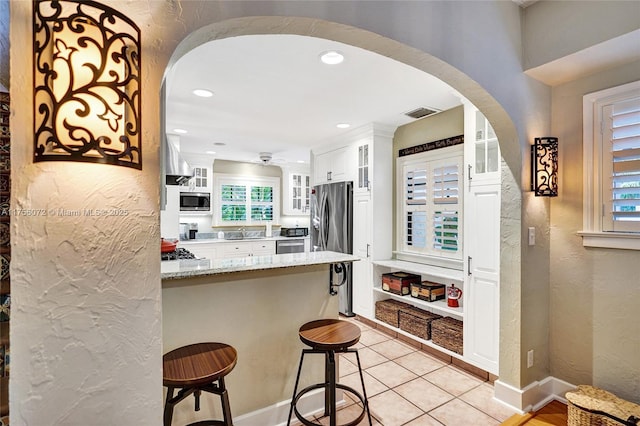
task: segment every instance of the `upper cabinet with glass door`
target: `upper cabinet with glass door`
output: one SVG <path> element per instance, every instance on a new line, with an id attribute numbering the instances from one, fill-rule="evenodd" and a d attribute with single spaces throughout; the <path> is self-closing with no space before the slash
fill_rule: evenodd
<path id="1" fill-rule="evenodd" d="M 283 173 L 284 192 L 283 203 L 283 214 L 288 215 L 305 215 L 309 214 L 311 185 L 308 167 L 304 168 L 295 167 L 287 167 L 282 167 Z"/>
<path id="2" fill-rule="evenodd" d="M 465 149 L 466 153 L 465 157 L 467 170 L 465 171 L 470 184 L 477 183 L 493 183 L 500 182 L 500 163 L 501 159 L 498 140 L 494 131 L 491 125 L 484 115 L 471 104 L 465 104 Z"/>

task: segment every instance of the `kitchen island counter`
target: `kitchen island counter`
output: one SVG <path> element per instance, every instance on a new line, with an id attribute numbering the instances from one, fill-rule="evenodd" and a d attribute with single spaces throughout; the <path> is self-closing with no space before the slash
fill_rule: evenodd
<path id="1" fill-rule="evenodd" d="M 234 423 L 239 426 L 272 426 L 285 424 L 301 351 L 305 347 L 298 337 L 298 327 L 309 321 L 326 318 L 338 318 L 338 297 L 330 292 L 330 267 L 360 259 L 352 255 L 325 251 L 225 259 L 206 259 L 163 261 L 161 265 L 162 271 L 163 353 L 196 342 L 223 342 L 236 348 L 238 355 L 237 365 L 225 379 L 229 394 Z M 220 418 L 219 401 L 212 395 L 203 393 L 200 413 L 193 410 L 193 403 L 185 402 L 177 405 L 174 412 L 174 424 L 186 424 L 205 419 Z M 305 387 L 322 381 L 324 376 L 324 361 L 322 356 L 311 356 L 305 363 L 300 386 Z M 323 409 L 324 402 L 323 393 L 310 393 L 298 405 L 304 413 Z M 335 282 L 341 281 L 337 277 L 339 266 L 333 272 Z"/>
<path id="2" fill-rule="evenodd" d="M 353 255 L 328 251 L 317 252 L 282 254 L 223 259 L 195 259 L 162 261 L 161 266 L 161 280 L 173 280 L 185 278 L 231 273 L 303 266 L 330 264 L 356 261 L 360 259 Z"/>

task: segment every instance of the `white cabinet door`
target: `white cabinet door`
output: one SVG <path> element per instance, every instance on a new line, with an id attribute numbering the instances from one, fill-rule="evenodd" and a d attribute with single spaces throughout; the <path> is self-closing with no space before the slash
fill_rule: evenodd
<path id="1" fill-rule="evenodd" d="M 464 117 L 465 161 L 466 167 L 465 174 L 467 178 L 467 185 L 500 183 L 501 175 L 501 157 L 498 140 L 494 131 L 491 125 L 484 115 L 471 104 L 465 103 Z"/>
<path id="2" fill-rule="evenodd" d="M 368 193 L 359 194 L 354 197 L 353 239 L 354 247 L 353 246 L 354 255 L 358 256 L 361 260 L 353 263 L 353 309 L 356 314 L 369 318 L 373 318 L 373 289 L 371 255 L 372 244 L 371 201 L 370 197 Z"/>
<path id="3" fill-rule="evenodd" d="M 251 242 L 251 255 L 254 256 L 271 255 L 275 254 L 275 241 L 269 240 L 270 241 Z"/>
<path id="4" fill-rule="evenodd" d="M 178 245 L 188 250 L 192 253 L 198 258 L 215 259 L 217 256 L 217 252 L 216 250 L 219 245 L 216 243 L 200 243 L 192 242 L 194 243 L 186 242 L 182 242 Z"/>
<path id="5" fill-rule="evenodd" d="M 314 155 L 314 184 L 318 184 L 330 182 L 337 182 L 344 181 L 346 177 L 348 147 L 343 147 L 323 153 Z"/>
<path id="6" fill-rule="evenodd" d="M 252 242 L 234 242 L 232 243 L 221 243 L 220 252 L 220 258 L 229 258 L 246 257 L 251 255 L 252 249 Z"/>
<path id="7" fill-rule="evenodd" d="M 465 204 L 465 211 L 469 213 L 465 215 L 465 250 L 466 258 L 465 267 L 466 277 L 465 290 L 463 296 L 465 300 L 464 327 L 464 357 L 474 364 L 494 374 L 498 374 L 499 337 L 500 253 L 500 185 L 474 185 L 466 195 Z"/>
<path id="8" fill-rule="evenodd" d="M 310 203 L 310 193 L 311 189 L 310 182 L 310 177 L 308 173 L 289 171 L 283 167 L 283 172 L 284 192 L 285 196 L 283 199 L 283 214 L 288 215 L 305 215 L 309 213 Z"/>

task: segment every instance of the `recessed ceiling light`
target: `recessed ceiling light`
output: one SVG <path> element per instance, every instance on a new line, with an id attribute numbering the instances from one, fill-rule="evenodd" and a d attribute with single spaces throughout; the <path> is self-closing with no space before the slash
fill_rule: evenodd
<path id="1" fill-rule="evenodd" d="M 189 133 L 188 132 L 188 131 L 184 129 L 178 128 L 176 128 L 172 130 L 176 133 L 183 134 Z"/>
<path id="2" fill-rule="evenodd" d="M 206 89 L 196 89 L 192 91 L 193 94 L 200 97 L 212 97 L 214 93 Z"/>
<path id="3" fill-rule="evenodd" d="M 330 65 L 334 65 L 342 63 L 344 60 L 344 56 L 341 52 L 334 50 L 331 50 L 320 53 L 320 60 L 324 63 Z"/>
<path id="4" fill-rule="evenodd" d="M 206 151 L 206 155 L 207 154 L 213 155 L 217 153 L 214 151 Z"/>
<path id="5" fill-rule="evenodd" d="M 219 142 L 215 142 L 214 145 L 217 146 L 225 146 L 226 144 L 227 143 Z"/>
<path id="6" fill-rule="evenodd" d="M 336 126 L 336 127 L 341 129 L 345 129 L 350 127 L 350 124 L 348 123 L 338 123 Z"/>

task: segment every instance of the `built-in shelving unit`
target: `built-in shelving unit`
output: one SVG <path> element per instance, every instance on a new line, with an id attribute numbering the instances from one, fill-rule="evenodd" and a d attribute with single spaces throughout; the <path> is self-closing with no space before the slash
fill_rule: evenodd
<path id="1" fill-rule="evenodd" d="M 454 280 L 456 285 L 463 283 L 464 279 L 463 271 L 458 270 L 411 262 L 398 260 L 378 260 L 371 262 L 375 265 L 386 267 L 422 275 L 423 278 L 432 279 L 441 282 L 444 280 Z"/>
<path id="2" fill-rule="evenodd" d="M 448 306 L 446 300 L 439 300 L 431 302 L 424 301 L 424 300 L 412 297 L 409 295 L 403 296 L 385 291 L 378 287 L 374 287 L 374 292 L 382 295 L 386 298 L 390 298 L 408 303 L 424 310 L 445 316 L 450 316 L 460 320 L 464 319 L 463 307 L 453 308 Z"/>
<path id="3" fill-rule="evenodd" d="M 392 326 L 382 321 L 378 320 L 374 318 L 371 321 L 387 328 L 396 332 L 400 334 L 408 337 L 415 341 L 427 346 L 431 347 L 445 354 L 456 358 L 462 360 L 466 359 L 463 356 L 455 352 L 449 350 L 441 346 L 435 344 L 430 340 L 425 340 L 410 333 L 400 329 Z"/>

